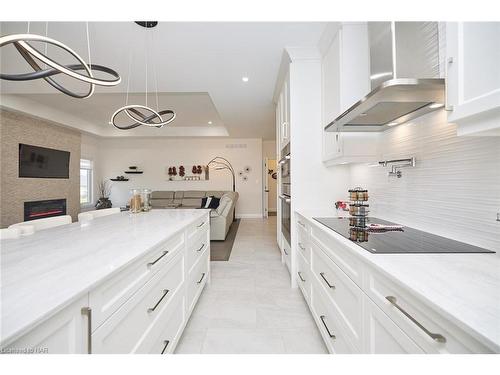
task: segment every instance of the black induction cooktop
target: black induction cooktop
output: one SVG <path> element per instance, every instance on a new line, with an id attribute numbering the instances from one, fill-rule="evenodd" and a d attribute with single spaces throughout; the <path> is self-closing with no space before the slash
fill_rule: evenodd
<path id="1" fill-rule="evenodd" d="M 409 227 L 405 227 L 401 230 L 393 231 L 370 231 L 360 225 L 359 220 L 352 218 L 329 217 L 327 218 L 313 218 L 317 221 L 346 238 L 351 240 L 364 249 L 374 254 L 425 253 L 495 253 L 495 252 L 475 246 L 432 234 Z M 395 225 L 397 224 L 373 217 L 367 217 L 364 224 L 374 223 L 388 225 Z"/>

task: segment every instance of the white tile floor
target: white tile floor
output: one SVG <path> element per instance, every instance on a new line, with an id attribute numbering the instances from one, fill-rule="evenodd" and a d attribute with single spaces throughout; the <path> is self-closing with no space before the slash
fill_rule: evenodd
<path id="1" fill-rule="evenodd" d="M 211 284 L 206 286 L 177 347 L 176 353 L 192 354 L 199 353 L 225 354 L 264 353 L 274 354 L 287 353 L 327 353 L 326 349 L 312 317 L 299 289 L 290 289 L 290 276 L 285 265 L 281 263 L 281 257 L 276 244 L 276 216 L 268 219 L 245 219 L 241 221 L 229 261 L 211 262 Z"/>

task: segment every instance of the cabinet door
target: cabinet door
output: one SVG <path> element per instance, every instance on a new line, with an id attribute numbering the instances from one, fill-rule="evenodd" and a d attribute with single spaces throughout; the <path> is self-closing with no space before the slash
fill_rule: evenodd
<path id="1" fill-rule="evenodd" d="M 5 350 L 6 353 L 10 353 L 61 354 L 82 354 L 88 352 L 88 341 L 89 325 L 88 316 L 82 313 L 82 308 L 88 307 L 88 296 L 85 296 L 38 326 L 16 341 Z"/>
<path id="2" fill-rule="evenodd" d="M 376 354 L 419 354 L 424 351 L 412 340 L 377 306 L 365 295 L 365 353 Z"/>
<path id="3" fill-rule="evenodd" d="M 448 22 L 446 29 L 447 53 L 446 65 L 447 71 L 447 106 L 449 110 L 448 118 L 449 122 L 456 122 L 478 114 L 493 110 L 499 111 L 500 106 L 500 22 Z"/>

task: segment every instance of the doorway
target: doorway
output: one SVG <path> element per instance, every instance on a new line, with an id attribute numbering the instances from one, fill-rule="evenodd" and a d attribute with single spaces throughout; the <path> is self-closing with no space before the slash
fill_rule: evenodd
<path id="1" fill-rule="evenodd" d="M 265 219 L 270 216 L 276 216 L 277 212 L 277 163 L 276 159 L 264 158 L 264 164 L 263 169 L 264 177 L 263 175 L 264 187 L 263 200 L 264 210 L 263 210 Z"/>

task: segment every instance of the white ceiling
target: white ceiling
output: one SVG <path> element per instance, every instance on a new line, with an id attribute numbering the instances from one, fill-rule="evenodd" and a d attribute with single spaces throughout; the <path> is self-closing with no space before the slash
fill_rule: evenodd
<path id="1" fill-rule="evenodd" d="M 144 29 L 131 22 L 89 23 L 90 45 L 92 63 L 108 66 L 119 72 L 123 82 L 118 86 L 110 88 L 98 87 L 94 96 L 85 100 L 73 99 L 60 94 L 42 80 L 25 82 L 14 82 L 2 81 L 1 94 L 6 99 L 6 94 L 24 94 L 16 99 L 26 99 L 70 114 L 84 124 L 94 124 L 87 131 L 97 133 L 94 129 L 109 131 L 109 117 L 118 103 L 123 103 L 127 89 L 129 64 L 131 60 L 130 92 L 143 93 L 146 89 L 146 51 L 148 51 L 148 91 L 154 91 L 156 84 L 160 93 L 160 109 L 164 107 L 182 111 L 183 115 L 172 123 L 184 128 L 206 126 L 225 127 L 226 134 L 233 137 L 256 137 L 266 139 L 275 139 L 273 95 L 284 47 L 312 47 L 317 45 L 325 27 L 326 23 L 233 23 L 203 22 L 199 23 L 161 22 L 155 29 Z M 88 61 L 85 23 L 71 23 L 51 22 L 48 26 L 48 36 L 65 43 Z M 2 47 L 1 61 L 3 72 L 25 72 L 30 70 L 12 46 Z M 12 22 L 0 23 L 1 35 L 27 32 L 27 23 Z M 49 46 L 48 55 L 65 63 L 74 62 Z M 45 35 L 46 23 L 30 23 L 30 32 Z M 164 127 L 157 135 L 171 135 Z M 145 131 L 154 129 L 141 129 L 136 135 L 143 135 Z M 247 83 L 242 82 L 242 76 L 250 77 Z M 154 77 L 153 63 L 157 71 L 157 81 Z M 60 122 L 55 113 L 51 120 Z M 214 125 L 207 125 L 208 121 L 213 121 Z"/>

